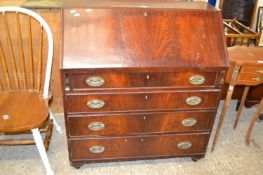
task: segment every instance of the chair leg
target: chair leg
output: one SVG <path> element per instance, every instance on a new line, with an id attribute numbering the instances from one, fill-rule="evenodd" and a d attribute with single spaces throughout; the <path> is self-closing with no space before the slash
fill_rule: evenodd
<path id="1" fill-rule="evenodd" d="M 250 142 L 250 138 L 253 127 L 257 119 L 259 118 L 261 110 L 263 109 L 263 97 L 259 105 L 259 106 L 256 111 L 251 121 L 247 131 L 246 138 L 246 143 L 248 146 Z"/>
<path id="2" fill-rule="evenodd" d="M 48 158 L 46 152 L 42 139 L 41 135 L 38 128 L 31 130 L 33 134 L 34 139 L 40 155 L 43 163 L 45 167 L 47 175 L 52 175 L 54 174 L 50 166 Z"/>
<path id="3" fill-rule="evenodd" d="M 49 108 L 50 118 L 51 119 L 53 120 L 53 124 L 54 124 L 57 131 L 61 134 L 62 134 L 62 131 L 61 126 L 59 126 L 53 114 Z"/>
<path id="4" fill-rule="evenodd" d="M 246 86 L 243 93 L 240 103 L 238 109 L 238 113 L 234 124 L 233 129 L 235 129 L 236 128 L 241 115 L 241 114 L 245 101 L 250 87 L 248 86 Z"/>

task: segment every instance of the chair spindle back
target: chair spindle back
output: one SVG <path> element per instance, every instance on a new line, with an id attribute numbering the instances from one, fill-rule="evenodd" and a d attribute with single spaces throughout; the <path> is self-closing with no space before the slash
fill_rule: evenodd
<path id="1" fill-rule="evenodd" d="M 50 28 L 43 18 L 33 11 L 27 9 L 16 7 L 0 7 L 0 92 L 11 91 L 19 91 L 23 90 L 41 92 L 43 91 L 44 98 L 48 98 L 48 95 L 53 54 L 53 37 Z M 43 64 L 43 61 L 47 61 L 47 64 Z M 46 72 L 44 76 L 43 72 L 45 68 Z"/>

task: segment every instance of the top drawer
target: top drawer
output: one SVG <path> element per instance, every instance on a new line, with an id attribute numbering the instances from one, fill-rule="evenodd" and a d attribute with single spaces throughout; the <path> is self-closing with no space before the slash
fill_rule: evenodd
<path id="1" fill-rule="evenodd" d="M 74 90 L 72 91 L 81 90 L 88 90 L 104 88 L 118 88 L 151 87 L 188 87 L 201 86 L 208 87 L 214 86 L 217 78 L 217 72 L 149 72 L 151 73 L 143 72 L 113 73 L 98 73 L 72 72 L 67 75 L 68 82 L 68 86 L 67 90 Z"/>

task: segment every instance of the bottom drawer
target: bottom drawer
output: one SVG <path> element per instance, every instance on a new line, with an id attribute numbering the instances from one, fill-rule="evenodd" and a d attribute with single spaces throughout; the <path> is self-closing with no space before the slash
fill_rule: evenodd
<path id="1" fill-rule="evenodd" d="M 86 139 L 82 139 L 70 140 L 70 144 L 71 160 L 85 160 L 112 159 L 135 158 L 151 157 L 172 156 L 184 156 L 196 154 L 201 154 L 205 153 L 209 137 L 209 133 L 203 133 L 199 134 L 179 134 L 157 135 L 134 137 L 118 137 L 104 138 Z"/>

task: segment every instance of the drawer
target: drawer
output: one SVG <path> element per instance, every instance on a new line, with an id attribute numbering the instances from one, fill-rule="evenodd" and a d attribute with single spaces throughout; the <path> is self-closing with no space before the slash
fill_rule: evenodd
<path id="1" fill-rule="evenodd" d="M 238 75 L 237 82 L 236 84 L 241 83 L 241 84 L 252 85 L 257 85 L 262 83 L 263 81 L 263 74 L 257 74 L 245 73 L 241 73 Z"/>
<path id="2" fill-rule="evenodd" d="M 133 158 L 153 157 L 164 156 L 181 156 L 188 155 L 205 153 L 207 143 L 209 138 L 209 134 L 204 133 L 202 134 L 193 134 L 189 135 L 183 134 L 157 135 L 150 136 L 130 137 L 120 137 L 89 139 L 84 139 L 70 140 L 70 144 L 69 146 L 71 154 L 71 159 L 76 160 L 90 160 L 103 159 L 105 160 L 110 159 Z"/>
<path id="3" fill-rule="evenodd" d="M 124 88 L 145 87 L 175 87 L 180 86 L 178 87 L 209 86 L 214 86 L 215 84 L 217 73 L 215 72 L 156 72 L 145 73 L 139 72 L 140 73 L 134 72 L 130 73 L 73 73 L 69 74 L 68 79 L 69 79 L 70 89 L 75 90 L 88 90 L 104 88 Z"/>
<path id="4" fill-rule="evenodd" d="M 120 93 L 95 94 L 79 95 L 66 95 L 67 105 L 67 109 L 68 113 L 84 113 L 105 112 L 109 112 L 136 111 L 140 111 L 149 110 L 147 111 L 182 109 L 196 109 L 213 108 L 217 107 L 219 95 L 220 90 L 204 90 L 200 91 L 183 91 L 161 92 L 154 92 Z"/>
<path id="5" fill-rule="evenodd" d="M 248 73 L 257 74 L 261 74 L 262 76 L 263 72 L 263 67 L 249 66 L 243 66 L 240 71 L 240 73 Z"/>
<path id="6" fill-rule="evenodd" d="M 71 137 L 86 136 L 106 136 L 121 135 L 144 134 L 157 133 L 180 132 L 187 132 L 210 131 L 214 120 L 215 111 L 211 111 L 201 112 L 197 111 L 195 112 L 182 112 L 160 113 L 152 113 L 132 114 L 114 115 L 110 115 L 94 116 L 90 115 L 78 117 L 68 117 L 68 122 L 69 134 Z"/>

